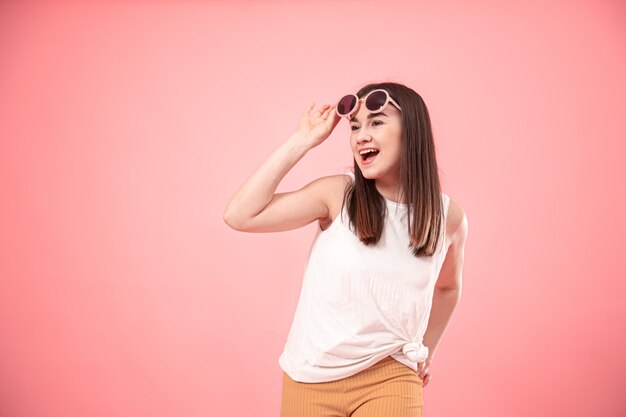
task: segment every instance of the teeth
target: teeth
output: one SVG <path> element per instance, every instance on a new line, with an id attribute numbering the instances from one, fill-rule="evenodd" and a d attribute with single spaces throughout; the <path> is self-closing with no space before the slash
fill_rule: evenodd
<path id="1" fill-rule="evenodd" d="M 366 149 L 368 150 L 361 151 L 360 154 L 363 155 L 367 153 L 376 152 L 376 150 L 372 149 Z"/>

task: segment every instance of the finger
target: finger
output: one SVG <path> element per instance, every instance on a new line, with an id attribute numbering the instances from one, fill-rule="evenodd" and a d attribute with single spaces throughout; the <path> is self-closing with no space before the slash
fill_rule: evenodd
<path id="1" fill-rule="evenodd" d="M 334 105 L 331 111 L 331 114 L 328 120 L 330 120 L 330 124 L 333 128 L 338 124 L 341 119 L 341 118 L 336 112 L 336 108 Z"/>
<path id="2" fill-rule="evenodd" d="M 324 118 L 324 114 L 326 113 L 327 107 L 329 105 L 325 104 L 321 106 L 316 113 L 316 116 L 319 118 Z"/>
<path id="3" fill-rule="evenodd" d="M 424 379 L 423 377 L 423 387 L 427 385 L 430 382 L 431 378 L 431 374 L 429 373 L 427 373 L 425 377 Z"/>
<path id="4" fill-rule="evenodd" d="M 420 363 L 420 369 L 419 374 L 422 379 L 429 373 L 429 367 L 425 364 L 427 363 Z"/>
<path id="5" fill-rule="evenodd" d="M 330 112 L 334 111 L 332 107 L 328 109 L 327 108 L 323 115 L 322 113 L 322 119 L 324 120 L 324 124 L 328 126 L 329 125 L 330 125 L 333 119 L 331 115 L 332 113 Z"/>
<path id="6" fill-rule="evenodd" d="M 315 105 L 315 103 L 313 100 L 311 103 L 310 101 L 305 111 L 305 115 L 309 115 L 311 111 Z"/>

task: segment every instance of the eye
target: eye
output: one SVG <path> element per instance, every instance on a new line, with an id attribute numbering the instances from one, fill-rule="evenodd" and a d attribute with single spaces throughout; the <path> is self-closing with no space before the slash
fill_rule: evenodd
<path id="1" fill-rule="evenodd" d="M 380 124 L 384 124 L 383 122 L 379 120 L 376 120 L 372 122 L 372 125 L 378 126 Z M 357 125 L 352 125 L 351 128 L 352 131 L 354 131 L 358 129 L 360 127 Z"/>

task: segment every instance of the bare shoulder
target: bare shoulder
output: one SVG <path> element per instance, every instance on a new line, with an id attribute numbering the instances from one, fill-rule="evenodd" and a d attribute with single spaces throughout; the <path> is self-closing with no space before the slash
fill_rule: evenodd
<path id="1" fill-rule="evenodd" d="M 332 223 L 341 210 L 345 191 L 352 181 L 349 175 L 345 174 L 338 174 L 320 178 L 323 182 L 323 188 L 324 190 L 323 197 L 329 210 L 329 214 L 327 218 L 321 219 L 319 221 L 319 226 L 323 231 Z"/>
<path id="2" fill-rule="evenodd" d="M 466 214 L 462 207 L 454 200 L 451 197 L 450 200 L 447 214 L 446 229 L 449 244 L 455 243 L 464 244 L 466 240 L 468 231 L 468 222 Z"/>

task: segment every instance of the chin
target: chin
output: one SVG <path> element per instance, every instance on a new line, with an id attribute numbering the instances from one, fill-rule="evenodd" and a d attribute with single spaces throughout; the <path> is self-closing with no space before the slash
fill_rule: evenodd
<path id="1" fill-rule="evenodd" d="M 365 170 L 361 169 L 361 173 L 364 178 L 369 179 L 374 179 L 378 177 L 378 176 L 376 171 L 371 171 L 366 168 Z"/>

